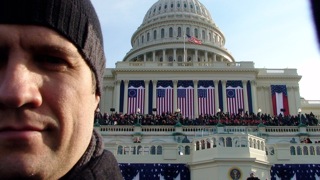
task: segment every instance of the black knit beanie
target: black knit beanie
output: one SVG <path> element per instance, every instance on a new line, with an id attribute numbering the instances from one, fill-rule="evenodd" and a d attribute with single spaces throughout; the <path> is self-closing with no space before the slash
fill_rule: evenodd
<path id="1" fill-rule="evenodd" d="M 101 95 L 102 90 L 102 79 L 105 66 L 105 59 L 103 47 L 103 39 L 100 24 L 94 8 L 90 0 L 0 0 L 0 24 L 25 24 L 45 26 L 50 28 L 56 31 L 68 39 L 76 46 L 91 69 L 94 73 L 97 81 L 96 94 Z"/>

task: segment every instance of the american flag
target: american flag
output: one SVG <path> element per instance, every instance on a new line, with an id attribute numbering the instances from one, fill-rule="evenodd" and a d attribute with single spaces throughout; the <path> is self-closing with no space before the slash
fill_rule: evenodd
<path id="1" fill-rule="evenodd" d="M 200 45 L 202 44 L 202 41 L 193 36 L 191 36 L 187 34 L 186 33 L 187 40 L 192 43 Z"/>
<path id="2" fill-rule="evenodd" d="M 193 82 L 191 81 L 179 81 L 178 84 L 177 94 L 177 98 L 178 102 L 177 103 L 178 107 L 180 110 L 181 114 L 185 117 L 193 118 L 194 116 L 194 93 Z"/>
<path id="3" fill-rule="evenodd" d="M 244 100 L 243 93 L 242 82 L 240 81 L 228 81 L 227 84 L 226 92 L 227 98 L 227 111 L 231 114 L 237 114 L 239 111 L 239 109 L 244 109 Z"/>
<path id="4" fill-rule="evenodd" d="M 128 103 L 127 112 L 130 114 L 135 114 L 138 108 L 140 109 L 140 113 L 143 113 L 144 111 L 144 107 L 145 91 L 144 82 L 142 81 L 131 81 L 129 82 L 128 93 Z"/>
<path id="5" fill-rule="evenodd" d="M 160 164 L 156 163 L 150 164 L 142 164 L 144 163 L 139 164 L 131 163 L 125 164 L 127 163 L 120 163 L 119 165 L 122 175 L 123 176 L 125 180 L 133 180 L 144 179 L 165 180 L 190 180 L 190 171 L 188 167 L 184 164 Z"/>
<path id="6" fill-rule="evenodd" d="M 273 109 L 274 115 L 279 115 L 280 113 L 284 115 L 288 115 L 289 113 L 289 107 L 287 94 L 287 90 L 286 85 L 271 85 L 271 89 L 272 99 Z M 280 110 L 284 110 L 284 112 L 282 111 Z"/>
<path id="7" fill-rule="evenodd" d="M 215 108 L 214 106 L 215 96 L 214 92 L 215 90 L 213 86 L 213 81 L 199 81 L 198 94 L 198 111 L 200 115 L 211 114 L 209 115 L 214 114 L 214 110 Z"/>
<path id="8" fill-rule="evenodd" d="M 160 114 L 164 112 L 168 112 L 172 113 L 173 111 L 173 85 L 172 81 L 158 81 L 157 86 L 157 114 Z"/>

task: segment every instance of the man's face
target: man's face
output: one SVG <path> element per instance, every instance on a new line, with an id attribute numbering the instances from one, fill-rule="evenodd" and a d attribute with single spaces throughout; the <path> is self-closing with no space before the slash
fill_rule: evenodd
<path id="1" fill-rule="evenodd" d="M 90 69 L 83 59 L 74 45 L 51 29 L 38 26 L 6 25 L 0 24 L 0 178 L 11 177 L 17 178 L 27 176 L 45 179 L 57 179 L 68 172 L 84 153 L 90 141 L 93 128 L 94 111 L 99 101 L 99 97 L 94 92 L 92 77 Z"/>

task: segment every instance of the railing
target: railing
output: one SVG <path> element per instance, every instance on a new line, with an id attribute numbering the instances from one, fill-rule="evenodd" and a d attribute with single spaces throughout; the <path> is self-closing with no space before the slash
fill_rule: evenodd
<path id="1" fill-rule="evenodd" d="M 320 162 L 320 144 L 312 143 L 314 144 L 296 143 L 285 143 L 267 144 L 266 146 L 264 139 L 250 135 L 237 136 L 227 135 L 215 135 L 212 136 L 197 138 L 191 143 L 106 143 L 104 147 L 112 152 L 120 163 L 186 163 L 199 162 L 217 158 L 218 159 L 234 160 L 239 159 L 251 161 L 250 159 L 254 158 L 260 161 L 264 161 L 270 164 L 288 164 L 286 163 L 295 164 L 316 164 Z"/>
<path id="2" fill-rule="evenodd" d="M 206 136 L 210 135 L 217 134 L 217 126 L 186 126 L 178 127 L 167 125 L 147 125 L 143 126 L 123 125 L 103 125 L 97 128 L 103 135 L 109 134 L 114 135 L 120 134 L 124 135 L 125 134 L 129 135 L 135 133 L 141 133 L 149 135 L 154 135 L 161 134 L 166 135 L 171 135 L 174 133 L 178 133 L 182 135 L 197 136 Z M 310 126 L 306 127 L 290 126 L 266 126 L 262 127 L 254 126 L 223 126 L 223 133 L 238 134 L 248 134 L 259 135 L 259 133 L 263 133 L 265 135 L 275 135 L 273 136 L 284 134 L 291 135 L 295 135 L 299 133 L 305 133 L 316 134 L 320 133 L 320 126 Z"/>
<path id="3" fill-rule="evenodd" d="M 134 68 L 140 69 L 141 67 L 148 68 L 157 68 L 162 66 L 166 66 L 166 68 L 170 68 L 171 67 L 177 69 L 182 68 L 180 69 L 185 70 L 187 66 L 188 67 L 192 67 L 196 66 L 198 70 L 202 68 L 204 69 L 210 67 L 210 69 L 215 68 L 219 68 L 217 69 L 224 68 L 234 68 L 239 69 L 248 68 L 246 69 L 254 68 L 254 63 L 252 62 L 202 62 L 179 62 L 175 61 L 173 62 L 154 62 L 146 61 L 148 62 L 141 61 L 137 61 L 135 62 L 117 62 L 116 64 L 116 68 L 125 68 L 136 69 Z"/>

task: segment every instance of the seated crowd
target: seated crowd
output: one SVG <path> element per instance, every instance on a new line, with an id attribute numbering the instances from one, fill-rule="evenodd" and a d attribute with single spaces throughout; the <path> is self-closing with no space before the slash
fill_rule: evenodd
<path id="1" fill-rule="evenodd" d="M 195 126 L 198 125 L 217 125 L 219 122 L 224 125 L 229 126 L 256 126 L 262 123 L 267 126 L 297 126 L 301 123 L 308 126 L 315 126 L 319 125 L 318 119 L 316 119 L 312 112 L 309 114 L 301 114 L 301 119 L 299 115 L 293 115 L 283 116 L 281 113 L 277 116 L 272 116 L 269 114 L 257 113 L 259 114 L 252 113 L 232 114 L 221 112 L 216 114 L 210 115 L 201 115 L 197 118 L 193 119 L 187 117 L 183 117 L 181 114 L 173 113 L 164 113 L 155 115 L 153 114 L 130 114 L 114 113 L 110 114 L 104 113 L 103 116 L 100 112 L 96 112 L 95 121 L 102 125 L 133 125 L 137 123 L 144 125 L 175 125 L 179 121 L 183 126 L 191 125 Z"/>

